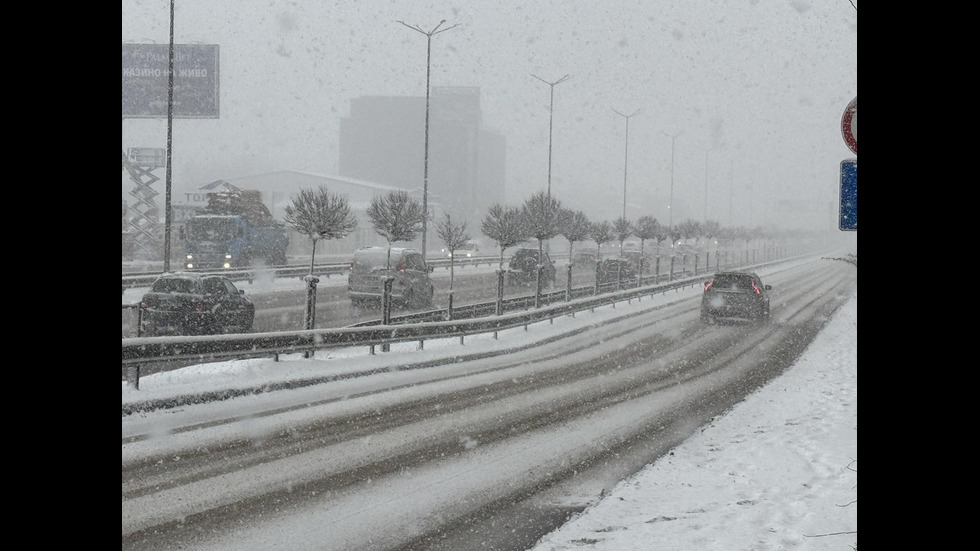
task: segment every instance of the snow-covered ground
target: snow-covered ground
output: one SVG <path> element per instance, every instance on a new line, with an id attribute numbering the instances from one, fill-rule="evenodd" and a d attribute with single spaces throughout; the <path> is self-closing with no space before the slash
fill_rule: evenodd
<path id="1" fill-rule="evenodd" d="M 855 294 L 836 314 L 793 367 L 655 463 L 621 483 L 559 529 L 542 539 L 532 551 L 587 550 L 594 551 L 643 550 L 833 550 L 857 548 L 857 298 Z M 394 355 L 371 355 L 365 347 L 318 352 L 314 359 L 303 359 L 298 355 L 280 358 L 279 363 L 263 359 L 207 364 L 141 378 L 138 392 L 123 382 L 123 403 L 274 380 L 377 368 Z M 428 340 L 424 351 L 415 350 L 414 343 L 396 344 L 420 359 L 452 353 L 464 345 L 468 353 L 505 344 L 516 347 L 583 324 L 601 323 L 603 316 L 617 316 L 640 304 L 634 301 L 562 318 L 500 333 L 499 341 L 487 335 L 470 335 L 462 346 L 458 339 Z M 644 308 L 652 301 L 668 299 L 655 297 L 642 299 Z M 680 293 L 701 294 L 697 285 Z"/>

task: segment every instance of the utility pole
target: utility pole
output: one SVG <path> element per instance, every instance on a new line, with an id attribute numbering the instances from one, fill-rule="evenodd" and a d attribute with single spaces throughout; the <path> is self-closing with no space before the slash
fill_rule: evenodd
<path id="1" fill-rule="evenodd" d="M 423 258 L 427 256 L 426 235 L 427 237 L 427 224 L 429 216 L 427 200 L 428 190 L 428 167 L 430 100 L 431 43 L 432 36 L 439 33 L 450 30 L 458 25 L 454 25 L 440 30 L 439 27 L 447 20 L 443 20 L 430 31 L 424 31 L 417 25 L 413 26 L 405 23 L 399 20 L 398 22 L 405 26 L 422 34 L 427 37 L 427 59 L 426 82 L 424 161 L 423 188 L 423 198 L 422 207 L 423 211 L 422 238 L 421 245 Z"/>

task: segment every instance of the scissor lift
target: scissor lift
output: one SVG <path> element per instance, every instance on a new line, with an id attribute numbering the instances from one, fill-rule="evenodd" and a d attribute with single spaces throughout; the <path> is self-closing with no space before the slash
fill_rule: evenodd
<path id="1" fill-rule="evenodd" d="M 136 186 L 128 193 L 137 200 L 130 208 L 129 226 L 134 236 L 134 252 L 141 251 L 152 257 L 157 257 L 162 249 L 160 236 L 162 232 L 159 217 L 159 209 L 155 202 L 155 197 L 160 194 L 151 187 L 160 178 L 152 173 L 153 168 L 159 168 L 157 163 L 144 165 L 131 162 L 124 151 L 122 157 L 122 166 Z"/>

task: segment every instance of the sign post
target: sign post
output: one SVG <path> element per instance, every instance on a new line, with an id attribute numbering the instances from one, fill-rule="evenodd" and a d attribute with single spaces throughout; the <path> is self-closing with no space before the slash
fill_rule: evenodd
<path id="1" fill-rule="evenodd" d="M 840 200 L 840 214 L 839 229 L 842 231 L 857 231 L 857 159 L 848 159 L 841 162 Z"/>
<path id="2" fill-rule="evenodd" d="M 839 230 L 844 231 L 857 231 L 857 158 L 842 161 L 840 167 L 840 205 Z M 841 129 L 844 142 L 853 153 L 857 154 L 857 99 L 856 95 L 846 107 L 841 120 Z"/>

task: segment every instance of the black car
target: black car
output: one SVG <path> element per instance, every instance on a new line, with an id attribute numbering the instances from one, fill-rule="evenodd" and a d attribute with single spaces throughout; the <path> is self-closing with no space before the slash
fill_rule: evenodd
<path id="1" fill-rule="evenodd" d="M 535 248 L 520 248 L 515 251 L 509 262 L 507 273 L 507 281 L 509 285 L 533 285 L 536 280 L 536 268 L 539 262 L 539 251 Z M 556 265 L 547 252 L 542 252 L 541 257 L 543 266 L 542 275 L 542 286 L 556 284 Z"/>
<path id="2" fill-rule="evenodd" d="M 631 285 L 635 286 L 638 275 L 638 269 L 629 258 L 616 258 L 614 259 L 604 259 L 599 262 L 597 270 L 597 283 L 602 284 L 614 283 L 618 280 L 624 286 Z"/>
<path id="3" fill-rule="evenodd" d="M 140 303 L 141 336 L 215 334 L 233 332 L 247 333 L 252 330 L 255 308 L 251 300 L 225 276 L 184 272 L 163 274 L 153 283 L 149 292 L 144 294 Z"/>
<path id="4" fill-rule="evenodd" d="M 700 317 L 702 322 L 710 324 L 722 320 L 753 320 L 759 322 L 767 322 L 770 316 L 770 299 L 769 292 L 773 286 L 762 283 L 758 275 L 750 272 L 719 272 L 705 282 L 704 291 L 702 297 Z"/>

